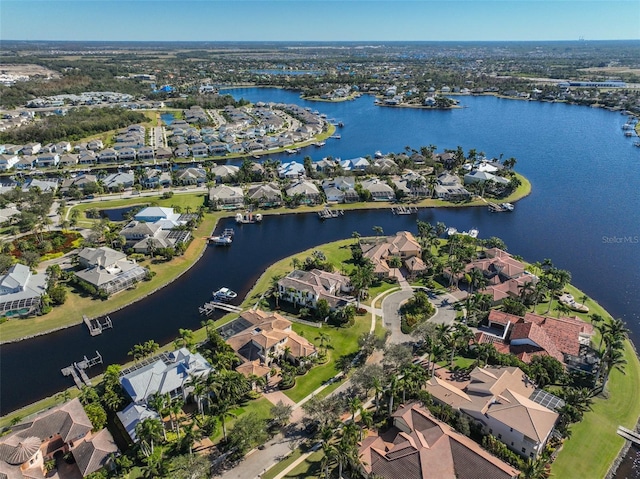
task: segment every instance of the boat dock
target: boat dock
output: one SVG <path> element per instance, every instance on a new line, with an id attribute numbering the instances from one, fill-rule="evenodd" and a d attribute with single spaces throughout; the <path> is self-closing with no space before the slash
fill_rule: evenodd
<path id="1" fill-rule="evenodd" d="M 510 203 L 503 203 L 499 204 L 491 203 L 492 202 L 488 203 L 488 208 L 490 212 L 509 212 L 514 210 L 514 206 Z"/>
<path id="2" fill-rule="evenodd" d="M 638 446 L 640 446 L 640 433 L 626 428 L 622 426 L 618 426 L 617 433 L 619 435 L 625 439 L 633 443 Z"/>
<path id="3" fill-rule="evenodd" d="M 328 208 L 324 208 L 323 210 L 317 212 L 320 219 L 324 220 L 325 219 L 336 218 L 344 215 L 344 211 L 342 210 L 333 210 Z"/>
<path id="4" fill-rule="evenodd" d="M 66 367 L 61 369 L 61 373 L 65 376 L 71 376 L 76 386 L 81 389 L 85 386 L 91 386 L 92 384 L 90 379 L 86 373 L 85 370 L 90 368 L 98 364 L 103 364 L 103 358 L 97 350 L 96 352 L 96 357 L 89 359 L 85 354 L 83 360 L 74 363 Z"/>
<path id="5" fill-rule="evenodd" d="M 91 319 L 84 315 L 83 316 L 83 322 L 88 328 L 91 336 L 101 335 L 105 329 L 109 329 L 113 328 L 112 321 L 108 315 L 104 318 L 102 320 L 98 319 Z"/>
<path id="6" fill-rule="evenodd" d="M 200 314 L 209 315 L 217 309 L 222 310 L 228 312 L 234 312 L 238 313 L 242 311 L 240 307 L 228 304 L 218 301 L 213 301 L 205 303 L 201 308 L 200 306 L 199 309 Z"/>
<path id="7" fill-rule="evenodd" d="M 391 212 L 396 215 L 405 215 L 414 214 L 418 213 L 418 208 L 416 207 L 400 206 L 395 206 L 391 208 Z"/>

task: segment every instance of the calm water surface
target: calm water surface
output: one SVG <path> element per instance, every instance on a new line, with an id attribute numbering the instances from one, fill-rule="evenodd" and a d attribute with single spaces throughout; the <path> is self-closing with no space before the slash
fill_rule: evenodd
<path id="1" fill-rule="evenodd" d="M 441 149 L 462 146 L 467 152 L 471 147 L 492 156 L 516 157 L 516 170 L 528 177 L 534 186 L 531 195 L 518 203 L 513 214 L 489 214 L 486 209 L 422 209 L 417 217 L 430 222 L 442 221 L 461 230 L 478 227 L 482 238 L 497 236 L 504 240 L 511 251 L 535 262 L 550 257 L 557 266 L 572 271 L 573 283 L 609 310 L 614 316 L 624 318 L 636 339 L 640 336 L 640 149 L 633 147 L 633 139 L 625 138 L 621 128 L 627 118 L 617 113 L 571 105 L 502 100 L 492 97 L 458 97 L 464 109 L 438 111 L 375 107 L 371 96 L 344 103 L 304 102 L 295 92 L 273 89 L 236 89 L 228 92 L 250 100 L 297 103 L 327 114 L 328 118 L 345 123 L 340 140 L 328 140 L 325 148 L 306 148 L 297 155 L 277 156 L 284 162 L 310 155 L 315 161 L 329 155 L 346 159 L 380 152 L 401 152 L 407 145 L 415 149 L 432 144 Z M 225 285 L 244 295 L 267 266 L 278 259 L 328 241 L 351 236 L 353 230 L 368 236 L 377 224 L 389 234 L 402 229 L 416 230 L 414 216 L 395 217 L 386 211 L 349 212 L 345 217 L 319 224 L 315 215 L 288 215 L 265 218 L 264 223 L 236 228 L 236 239 L 230 248 L 211 248 L 187 274 L 165 289 L 111 316 L 115 328 L 93 339 L 82 326 L 15 344 L 3 345 L 0 354 L 0 414 L 52 394 L 71 383 L 59 373 L 61 368 L 99 350 L 107 363 L 124 362 L 132 345 L 152 338 L 162 344 L 176 336 L 178 328 L 197 328 L 201 321 L 196 308 L 210 298 L 211 291 Z M 218 228 L 234 226 L 227 222 Z"/>

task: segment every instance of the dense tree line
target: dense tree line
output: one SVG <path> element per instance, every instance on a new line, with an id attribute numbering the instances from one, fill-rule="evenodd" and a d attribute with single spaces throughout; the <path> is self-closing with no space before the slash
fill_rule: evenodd
<path id="1" fill-rule="evenodd" d="M 61 116 L 54 115 L 48 116 L 37 122 L 24 127 L 3 132 L 0 136 L 0 142 L 14 143 L 21 144 L 31 142 L 49 143 L 64 140 L 75 141 L 93 135 L 125 127 L 129 125 L 146 121 L 146 116 L 141 113 L 123 109 L 119 107 L 113 108 L 96 108 L 92 109 L 84 107 L 68 111 L 67 115 Z"/>

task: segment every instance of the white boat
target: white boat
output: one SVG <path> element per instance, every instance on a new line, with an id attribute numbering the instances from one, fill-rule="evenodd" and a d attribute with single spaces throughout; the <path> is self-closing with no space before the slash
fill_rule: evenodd
<path id="1" fill-rule="evenodd" d="M 225 301 L 231 300 L 237 297 L 237 293 L 233 291 L 226 287 L 223 287 L 218 290 L 213 292 L 213 296 L 216 300 Z"/>
<path id="2" fill-rule="evenodd" d="M 472 228 L 467 232 L 463 233 L 473 238 L 477 238 L 479 231 L 477 228 Z"/>
<path id="3" fill-rule="evenodd" d="M 227 246 L 231 245 L 232 241 L 233 241 L 231 237 L 226 235 L 222 235 L 218 236 L 211 236 L 209 239 L 210 242 L 216 245 L 221 246 Z"/>
<path id="4" fill-rule="evenodd" d="M 260 213 L 254 214 L 250 212 L 243 213 L 237 213 L 235 217 L 236 223 L 241 224 L 250 224 L 260 222 L 262 221 L 263 217 Z"/>
<path id="5" fill-rule="evenodd" d="M 375 158 L 382 158 L 383 156 L 383 155 L 380 150 L 377 150 L 374 154 Z"/>
<path id="6" fill-rule="evenodd" d="M 449 227 L 446 232 L 448 236 L 454 236 L 452 235 L 458 234 L 458 230 L 454 227 Z"/>
<path id="7" fill-rule="evenodd" d="M 500 206 L 506 211 L 514 211 L 514 205 L 510 203 L 501 203 Z"/>
<path id="8" fill-rule="evenodd" d="M 313 145 L 317 147 L 321 147 L 325 146 L 326 142 L 322 141 L 320 142 L 313 143 L 315 144 Z"/>
<path id="9" fill-rule="evenodd" d="M 299 153 L 299 150 L 295 148 L 293 149 L 286 150 L 287 153 L 290 154 L 295 154 Z"/>

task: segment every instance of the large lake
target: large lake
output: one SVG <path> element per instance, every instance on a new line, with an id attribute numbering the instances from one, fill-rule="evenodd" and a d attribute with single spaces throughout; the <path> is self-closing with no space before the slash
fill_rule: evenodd
<path id="1" fill-rule="evenodd" d="M 511 251 L 533 262 L 550 257 L 557 266 L 572 271 L 574 283 L 616 316 L 624 318 L 636 338 L 640 338 L 640 148 L 633 147 L 633 139 L 625 138 L 621 128 L 627 117 L 613 112 L 571 105 L 505 100 L 492 97 L 458 97 L 463 108 L 445 111 L 375 107 L 371 96 L 344 103 L 305 102 L 294 92 L 275 89 L 235 89 L 229 93 L 255 101 L 271 101 L 303 104 L 345 124 L 339 140 L 329 140 L 324 148 L 307 148 L 298 155 L 279 155 L 282 162 L 308 155 L 317 160 L 329 155 L 343 159 L 381 152 L 400 152 L 407 146 L 414 148 L 434 144 L 440 150 L 461 145 L 467 152 L 471 147 L 492 156 L 516 157 L 516 170 L 528 177 L 533 185 L 532 195 L 519 202 L 512 214 L 491 214 L 485 209 L 421 209 L 418 218 L 433 222 L 442 221 L 461 230 L 476 226 L 482 238 L 497 236 L 503 238 Z M 135 344 L 152 338 L 164 344 L 176 336 L 178 328 L 197 328 L 201 321 L 196 308 L 210 298 L 211 291 L 225 285 L 244 295 L 269 263 L 295 252 L 334 239 L 350 237 L 353 230 L 369 236 L 374 225 L 382 226 L 389 233 L 404 229 L 416 230 L 415 217 L 397 217 L 386 211 L 349 212 L 344 218 L 320 223 L 314 215 L 266 217 L 263 224 L 238 227 L 236 239 L 230 249 L 210 248 L 199 263 L 171 286 L 111 316 L 115 328 L 93 339 L 82 326 L 14 344 L 3 345 L 0 352 L 0 415 L 73 384 L 61 374 L 59 369 L 99 350 L 107 364 L 127 361 L 127 352 Z"/>

